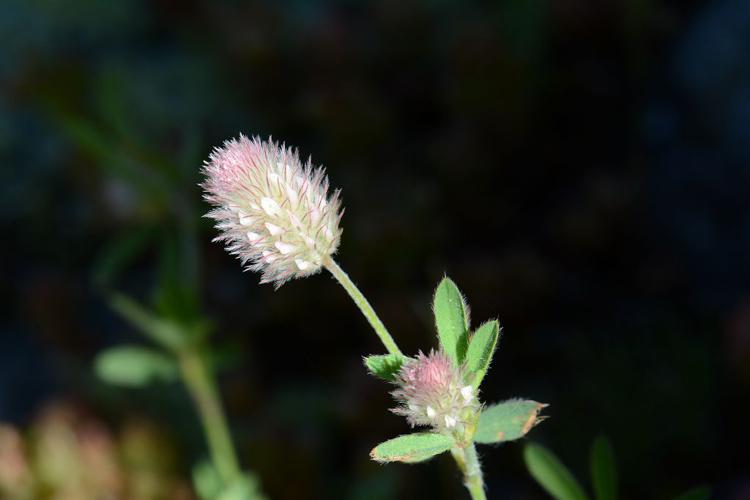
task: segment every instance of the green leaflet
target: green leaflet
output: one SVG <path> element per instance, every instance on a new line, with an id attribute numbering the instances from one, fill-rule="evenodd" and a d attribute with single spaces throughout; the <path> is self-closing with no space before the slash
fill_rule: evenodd
<path id="1" fill-rule="evenodd" d="M 571 473 L 552 452 L 537 444 L 528 444 L 524 450 L 524 459 L 529 472 L 548 494 L 557 500 L 588 500 L 587 496 L 577 481 Z"/>
<path id="2" fill-rule="evenodd" d="M 404 435 L 400 436 L 382 443 L 375 447 L 370 453 L 372 459 L 379 462 L 395 462 L 414 463 L 426 460 L 436 455 L 449 450 L 455 445 L 455 441 L 451 437 L 440 434 L 426 432 Z"/>
<path id="3" fill-rule="evenodd" d="M 524 436 L 534 426 L 540 421 L 538 414 L 546 405 L 533 401 L 516 399 L 493 405 L 486 408 L 481 413 L 474 438 L 477 443 L 488 444 L 514 440 Z"/>
<path id="4" fill-rule="evenodd" d="M 696 487 L 682 494 L 675 498 L 675 500 L 708 500 L 711 495 L 711 490 L 709 486 L 702 486 Z"/>
<path id="5" fill-rule="evenodd" d="M 142 387 L 155 380 L 170 381 L 176 379 L 179 374 L 178 366 L 174 360 L 160 351 L 136 345 L 120 346 L 108 349 L 100 353 L 95 359 L 95 371 L 102 380 L 111 384 L 129 387 Z"/>
<path id="6" fill-rule="evenodd" d="M 218 500 L 266 500 L 264 496 L 260 493 L 258 479 L 253 475 L 245 473 L 243 475 L 229 484 L 215 499 Z"/>
<path id="7" fill-rule="evenodd" d="M 393 382 L 396 380 L 396 376 L 404 362 L 407 358 L 402 355 L 396 354 L 388 354 L 386 355 L 374 355 L 368 356 L 363 359 L 366 366 L 370 373 L 380 378 L 389 382 Z"/>
<path id="8" fill-rule="evenodd" d="M 453 281 L 445 276 L 438 286 L 434 295 L 433 308 L 438 335 L 442 348 L 451 360 L 458 365 L 462 363 L 465 357 L 467 348 L 467 338 L 469 327 L 469 314 L 468 307 L 461 293 Z"/>
<path id="9" fill-rule="evenodd" d="M 193 485 L 201 500 L 267 500 L 260 491 L 259 482 L 255 475 L 248 473 L 243 473 L 225 486 L 212 463 L 208 460 L 204 460 L 194 466 L 192 471 Z"/>
<path id="10" fill-rule="evenodd" d="M 161 319 L 153 313 L 135 301 L 122 294 L 113 294 L 110 298 L 110 306 L 127 320 L 142 333 L 161 345 L 173 349 L 177 349 L 186 342 L 186 334 L 181 327 L 173 321 Z"/>
<path id="11" fill-rule="evenodd" d="M 618 481 L 614 453 L 610 442 L 605 436 L 601 435 L 595 439 L 591 449 L 591 459 L 590 467 L 594 492 L 596 500 L 617 500 L 617 485 Z"/>
<path id="12" fill-rule="evenodd" d="M 473 385 L 475 389 L 479 387 L 488 369 L 497 344 L 500 332 L 500 328 L 497 320 L 492 320 L 483 324 L 476 330 L 471 339 L 467 350 L 465 363 L 468 375 L 468 381 Z"/>
<path id="13" fill-rule="evenodd" d="M 211 462 L 207 460 L 203 460 L 195 465 L 192 470 L 192 475 L 193 485 L 198 496 L 202 500 L 213 500 L 221 493 L 222 487 L 222 482 L 220 476 Z"/>

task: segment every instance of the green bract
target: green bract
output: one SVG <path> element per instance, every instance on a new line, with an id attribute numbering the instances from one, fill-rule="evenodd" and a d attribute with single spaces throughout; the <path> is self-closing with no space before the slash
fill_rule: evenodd
<path id="1" fill-rule="evenodd" d="M 385 355 L 374 355 L 365 357 L 364 362 L 370 373 L 386 381 L 393 382 L 396 380 L 396 375 L 399 371 L 407 358 L 398 354 L 389 354 Z"/>

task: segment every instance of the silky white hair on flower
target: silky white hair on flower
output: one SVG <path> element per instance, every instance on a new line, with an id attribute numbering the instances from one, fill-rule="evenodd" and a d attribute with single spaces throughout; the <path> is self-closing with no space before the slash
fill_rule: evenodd
<path id="1" fill-rule="evenodd" d="M 262 273 L 261 283 L 274 283 L 277 288 L 290 279 L 315 274 L 337 250 L 342 232 L 339 225 L 342 214 L 338 190 L 328 197 L 328 180 L 322 167 L 314 168 L 309 158 L 303 166 L 297 151 L 271 140 L 263 141 L 257 137 L 249 138 L 241 134 L 239 138 L 225 141 L 223 145 L 214 149 L 201 169 L 206 178 L 201 185 L 205 192 L 204 197 L 214 208 L 205 215 L 216 221 L 215 227 L 221 232 L 214 240 L 224 242 L 227 250 L 239 258 L 246 269 Z"/>
<path id="2" fill-rule="evenodd" d="M 433 351 L 426 355 L 420 352 L 416 358 L 407 361 L 396 376 L 397 389 L 391 393 L 400 405 L 391 410 L 395 413 L 405 416 L 412 427 L 417 426 L 431 426 L 437 432 L 449 433 L 453 431 L 463 432 L 465 425 L 474 418 L 480 407 L 473 387 L 464 383 L 464 378 L 461 368 L 455 367 L 443 351 Z"/>

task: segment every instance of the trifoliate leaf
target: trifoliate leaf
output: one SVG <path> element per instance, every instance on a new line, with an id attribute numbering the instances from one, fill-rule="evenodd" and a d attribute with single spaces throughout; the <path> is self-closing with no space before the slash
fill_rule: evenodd
<path id="1" fill-rule="evenodd" d="M 95 359 L 95 370 L 98 376 L 106 382 L 116 385 L 131 387 L 142 387 L 155 380 L 170 381 L 176 379 L 179 373 L 178 367 L 175 361 L 167 355 L 159 351 L 145 347 L 132 345 L 133 346 L 120 346 L 108 349 L 100 353 Z"/>
<path id="2" fill-rule="evenodd" d="M 388 354 L 386 355 L 372 355 L 364 358 L 364 362 L 370 373 L 380 378 L 389 382 L 393 382 L 396 380 L 396 376 L 404 362 L 407 358 L 399 354 Z"/>
<path id="3" fill-rule="evenodd" d="M 496 347 L 500 333 L 500 328 L 497 320 L 493 320 L 483 324 L 476 330 L 471 339 L 467 350 L 466 359 L 466 368 L 470 382 L 475 389 L 479 387 L 487 371 Z"/>
<path id="4" fill-rule="evenodd" d="M 592 446 L 591 453 L 591 462 L 590 466 L 594 493 L 597 500 L 617 500 L 617 472 L 613 449 L 608 439 L 603 435 L 596 438 Z"/>
<path id="5" fill-rule="evenodd" d="M 436 455 L 449 450 L 455 445 L 454 439 L 445 435 L 426 432 L 403 435 L 382 443 L 373 449 L 370 453 L 372 459 L 379 462 L 395 462 L 414 463 L 426 460 Z"/>
<path id="6" fill-rule="evenodd" d="M 465 357 L 467 348 L 467 338 L 469 327 L 469 310 L 461 293 L 453 281 L 445 276 L 438 286 L 434 295 L 433 308 L 438 335 L 442 348 L 452 361 L 458 365 L 462 363 Z"/>
<path id="7" fill-rule="evenodd" d="M 573 475 L 559 460 L 552 452 L 537 444 L 528 444 L 524 450 L 524 459 L 529 472 L 548 494 L 557 500 L 588 500 L 587 496 Z"/>
<path id="8" fill-rule="evenodd" d="M 540 422 L 539 413 L 546 405 L 534 401 L 517 399 L 495 404 L 484 409 L 480 415 L 474 439 L 477 443 L 488 444 L 514 440 L 524 436 L 533 427 Z"/>

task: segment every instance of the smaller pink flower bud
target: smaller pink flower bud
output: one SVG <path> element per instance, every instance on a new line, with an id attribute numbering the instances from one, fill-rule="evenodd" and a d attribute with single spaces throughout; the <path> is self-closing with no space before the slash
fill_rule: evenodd
<path id="1" fill-rule="evenodd" d="M 480 406 L 472 386 L 464 383 L 464 377 L 460 368 L 453 365 L 450 359 L 441 351 L 432 351 L 427 356 L 420 352 L 416 358 L 406 362 L 397 376 L 398 389 L 391 393 L 400 405 L 392 410 L 394 413 L 405 416 L 412 427 L 417 426 L 430 426 L 438 432 L 447 433 L 462 433 L 467 425 L 474 421 Z"/>

